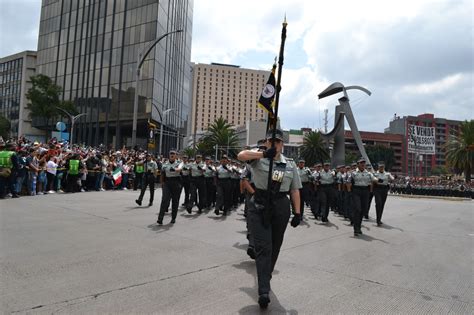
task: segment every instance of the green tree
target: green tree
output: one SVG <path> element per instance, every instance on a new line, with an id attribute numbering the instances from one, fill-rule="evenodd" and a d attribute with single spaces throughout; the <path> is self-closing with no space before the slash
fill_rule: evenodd
<path id="1" fill-rule="evenodd" d="M 196 154 L 196 150 L 194 148 L 190 147 L 187 147 L 183 149 L 182 152 L 183 155 L 187 155 L 189 157 L 194 157 Z"/>
<path id="2" fill-rule="evenodd" d="M 345 164 L 347 165 L 351 165 L 351 164 L 356 162 L 358 158 L 358 157 L 355 153 L 351 152 L 346 152 L 345 155 Z"/>
<path id="3" fill-rule="evenodd" d="M 238 150 L 239 141 L 234 129 L 232 127 L 224 118 L 220 117 L 211 124 L 209 126 L 207 130 L 206 134 L 200 141 L 197 146 L 197 151 L 205 155 L 209 155 L 213 156 L 215 153 L 215 146 L 218 145 L 218 159 L 223 154 L 228 153 L 229 157 L 236 157 Z"/>
<path id="4" fill-rule="evenodd" d="M 393 148 L 388 147 L 381 145 L 374 145 L 372 146 L 367 146 L 366 149 L 367 156 L 368 156 L 371 162 L 371 163 L 376 164 L 380 161 L 386 162 L 385 163 L 385 169 L 390 170 L 395 163 L 395 154 Z"/>
<path id="5" fill-rule="evenodd" d="M 78 113 L 74 105 L 71 101 L 61 101 L 60 96 L 62 92 L 62 88 L 54 83 L 47 75 L 39 74 L 31 77 L 32 87 L 27 91 L 26 96 L 29 101 L 28 106 L 30 118 L 45 118 L 47 120 L 62 114 L 57 109 L 57 107 L 62 108 L 74 115 Z"/>
<path id="6" fill-rule="evenodd" d="M 464 122 L 460 124 L 460 133 L 451 135 L 444 148 L 446 152 L 446 158 L 450 166 L 454 167 L 454 168 L 460 172 L 464 172 L 465 177 L 466 181 L 470 181 L 474 162 L 474 120 Z"/>
<path id="7" fill-rule="evenodd" d="M 311 166 L 318 162 L 322 163 L 329 158 L 329 153 L 324 141 L 321 136 L 320 132 L 315 132 L 311 131 L 305 136 L 303 140 L 303 144 L 300 149 L 301 156 L 305 159 L 307 165 Z"/>
<path id="8" fill-rule="evenodd" d="M 449 173 L 449 170 L 444 166 L 437 166 L 431 170 L 431 175 L 439 176 L 440 175 L 445 175 Z"/>
<path id="9" fill-rule="evenodd" d="M 9 136 L 11 128 L 11 124 L 9 120 L 5 117 L 2 115 L 0 115 L 0 136 L 5 140 L 9 138 Z"/>

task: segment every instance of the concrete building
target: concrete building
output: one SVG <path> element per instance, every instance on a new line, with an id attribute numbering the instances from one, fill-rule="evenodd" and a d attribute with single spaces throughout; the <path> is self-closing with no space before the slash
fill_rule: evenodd
<path id="1" fill-rule="evenodd" d="M 448 166 L 445 156 L 444 147 L 451 134 L 458 134 L 461 121 L 445 119 L 446 118 L 435 118 L 434 114 L 428 113 L 416 116 L 395 116 L 389 124 L 389 127 L 385 129 L 385 134 L 396 134 L 401 135 L 403 139 L 402 154 L 403 158 L 402 165 L 403 172 L 411 176 L 427 176 L 431 175 L 431 170 L 436 167 Z M 432 151 L 423 150 L 421 145 L 410 147 L 413 138 L 411 130 L 419 126 L 420 131 L 428 128 L 432 130 L 432 134 L 420 138 L 428 139 L 432 138 Z"/>
<path id="2" fill-rule="evenodd" d="M 240 68 L 239 66 L 215 63 L 209 64 L 202 64 L 198 63 L 193 66 L 192 126 L 190 134 L 198 134 L 206 129 L 212 122 L 220 117 L 225 119 L 231 124 L 237 126 L 245 125 L 249 121 L 255 121 L 266 119 L 266 112 L 257 106 L 257 101 L 265 84 L 270 72 L 266 71 Z"/>
<path id="3" fill-rule="evenodd" d="M 11 131 L 10 136 L 15 137 L 24 136 L 31 140 L 44 140 L 46 135 L 44 131 L 32 127 L 27 107 L 28 101 L 26 97 L 26 93 L 31 86 L 30 77 L 34 75 L 36 71 L 36 57 L 37 55 L 35 51 L 23 51 L 23 52 L 0 58 L 0 114 L 9 120 L 11 124 Z"/>
<path id="4" fill-rule="evenodd" d="M 394 153 L 395 162 L 390 171 L 397 174 L 404 172 L 403 167 L 404 154 L 403 149 L 403 136 L 395 134 L 389 134 L 377 132 L 360 131 L 361 138 L 365 146 L 370 146 L 379 145 L 387 147 L 393 149 Z M 359 157 L 360 153 L 356 144 L 353 136 L 351 130 L 345 130 L 345 146 L 346 154 L 351 151 L 355 156 Z M 371 161 L 374 165 L 380 161 Z"/>
<path id="5" fill-rule="evenodd" d="M 161 123 L 160 114 L 168 109 L 172 109 L 164 118 L 164 154 L 171 147 L 175 147 L 178 134 L 184 135 L 187 128 L 191 101 L 191 52 L 193 1 L 178 0 L 170 1 L 142 0 L 91 0 L 87 1 L 73 0 L 42 0 L 38 47 L 37 72 L 48 76 L 64 89 L 63 100 L 73 100 L 80 113 L 88 113 L 77 122 L 74 142 L 82 142 L 93 145 L 111 143 L 117 148 L 131 143 L 134 95 L 137 90 L 135 82 L 135 71 L 139 54 L 157 38 L 169 32 L 181 29 L 183 33 L 173 34 L 160 41 L 151 51 L 141 68 L 141 77 L 138 88 L 139 102 L 138 110 L 137 143 L 143 147 L 149 134 L 147 128 L 147 120 L 153 121 L 159 128 Z"/>

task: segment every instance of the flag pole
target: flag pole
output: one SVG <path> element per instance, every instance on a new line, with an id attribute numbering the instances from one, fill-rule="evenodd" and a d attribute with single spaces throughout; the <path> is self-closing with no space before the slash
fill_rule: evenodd
<path id="1" fill-rule="evenodd" d="M 287 25 L 286 16 L 285 14 L 284 22 L 282 23 L 281 42 L 278 61 L 278 75 L 276 87 L 275 106 L 274 112 L 271 119 L 271 123 L 268 125 L 272 130 L 272 136 L 271 147 L 273 148 L 275 145 L 274 141 L 276 136 L 276 131 L 278 119 L 279 97 L 280 96 L 281 84 L 282 70 L 284 58 L 284 49 L 286 37 L 286 29 Z M 273 159 L 270 159 L 269 164 L 269 169 L 267 185 L 267 195 L 268 193 L 267 201 L 266 210 L 264 214 L 264 221 L 267 226 L 270 222 L 271 212 L 270 208 L 271 204 L 271 194 L 272 178 L 273 166 L 274 162 Z"/>

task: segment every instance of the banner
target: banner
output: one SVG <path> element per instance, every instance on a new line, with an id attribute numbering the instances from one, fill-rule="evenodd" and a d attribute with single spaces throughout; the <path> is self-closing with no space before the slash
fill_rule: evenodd
<path id="1" fill-rule="evenodd" d="M 435 155 L 435 127 L 426 127 L 414 125 L 408 125 L 408 136 L 407 134 L 408 152 L 411 153 L 415 153 L 427 155 Z"/>

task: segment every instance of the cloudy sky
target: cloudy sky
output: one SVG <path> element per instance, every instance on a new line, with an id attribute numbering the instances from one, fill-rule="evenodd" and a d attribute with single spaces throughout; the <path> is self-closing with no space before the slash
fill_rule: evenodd
<path id="1" fill-rule="evenodd" d="M 235 64 L 243 67 L 269 70 L 280 46 L 281 23 L 286 13 L 288 24 L 280 103 L 281 122 L 284 129 L 306 127 L 319 128 L 323 126 L 324 109 L 329 107 L 330 129 L 334 119 L 334 107 L 340 94 L 319 101 L 316 96 L 330 84 L 337 81 L 347 85 L 362 85 L 374 94 L 368 96 L 358 91 L 349 91 L 353 111 L 360 130 L 373 131 L 383 131 L 394 114 L 401 115 L 416 115 L 428 112 L 438 117 L 462 120 L 474 118 L 473 70 L 474 66 L 474 3 L 469 0 L 338 1 L 292 0 L 194 0 L 192 61 L 199 63 L 217 62 Z M 0 0 L 0 56 L 28 49 L 36 50 L 40 5 L 40 0 Z"/>

